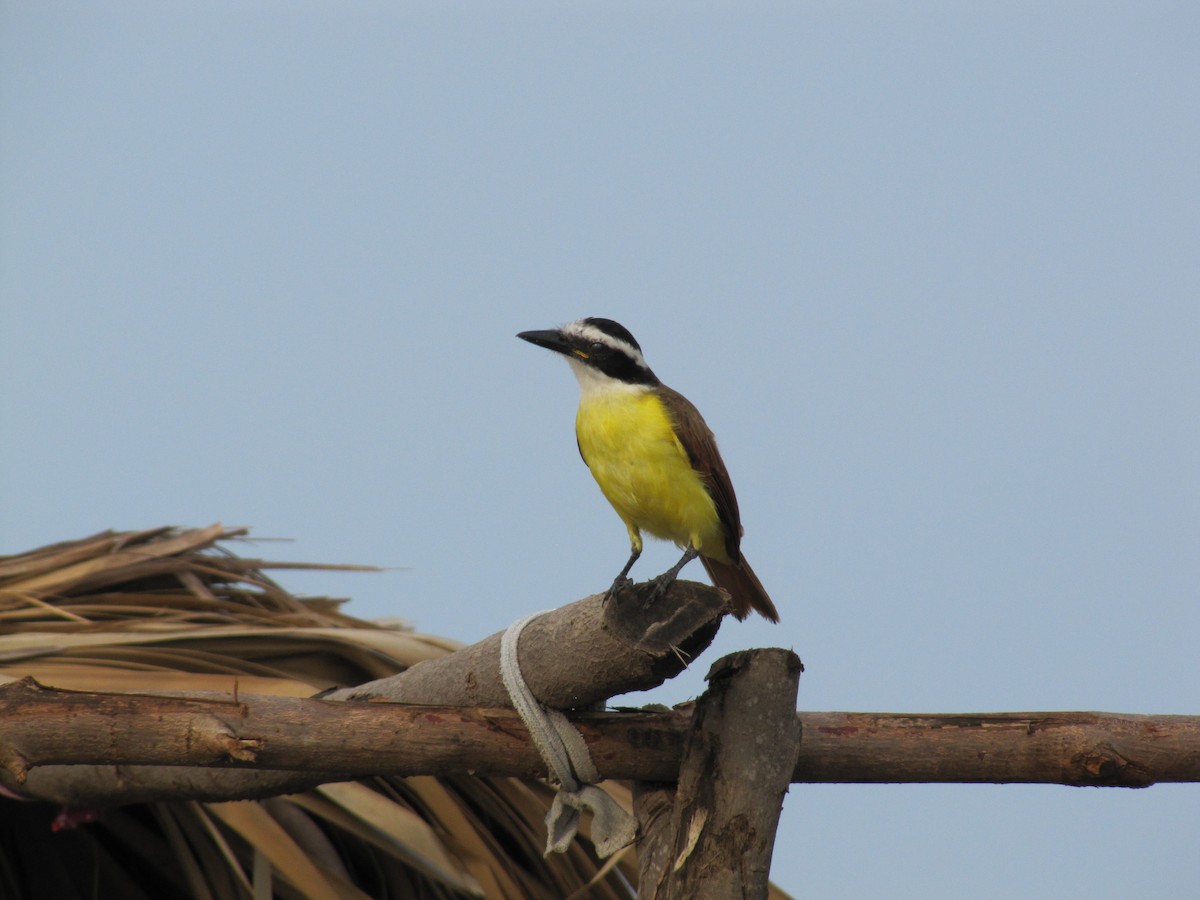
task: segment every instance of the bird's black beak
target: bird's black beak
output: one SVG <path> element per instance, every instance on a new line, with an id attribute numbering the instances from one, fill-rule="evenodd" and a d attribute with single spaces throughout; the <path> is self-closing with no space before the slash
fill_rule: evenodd
<path id="1" fill-rule="evenodd" d="M 517 337 L 536 345 L 563 354 L 571 354 L 572 348 L 560 330 L 535 330 L 518 333 Z"/>

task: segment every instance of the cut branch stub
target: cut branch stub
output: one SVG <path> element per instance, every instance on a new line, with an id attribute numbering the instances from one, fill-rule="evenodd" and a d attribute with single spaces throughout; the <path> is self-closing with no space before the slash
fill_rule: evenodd
<path id="1" fill-rule="evenodd" d="M 607 602 L 602 595 L 594 595 L 545 613 L 527 625 L 521 637 L 521 665 L 524 678 L 536 697 L 547 706 L 564 710 L 586 708 L 618 694 L 650 689 L 673 677 L 710 644 L 727 609 L 723 593 L 712 587 L 689 581 L 676 581 L 666 596 L 648 606 L 644 600 L 650 585 L 640 585 Z M 502 633 L 498 633 L 443 658 L 422 661 L 401 674 L 330 693 L 330 700 L 384 700 L 408 703 L 494 707 L 511 705 L 500 676 L 499 661 Z"/>

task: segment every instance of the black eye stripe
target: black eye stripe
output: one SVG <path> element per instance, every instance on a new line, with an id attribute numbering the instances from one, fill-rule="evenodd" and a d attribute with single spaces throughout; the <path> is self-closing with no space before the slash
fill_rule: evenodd
<path id="1" fill-rule="evenodd" d="M 590 325 L 605 334 L 619 341 L 626 343 L 641 353 L 641 347 L 631 333 L 622 325 L 610 319 L 597 317 L 590 317 L 582 320 L 583 324 Z"/>

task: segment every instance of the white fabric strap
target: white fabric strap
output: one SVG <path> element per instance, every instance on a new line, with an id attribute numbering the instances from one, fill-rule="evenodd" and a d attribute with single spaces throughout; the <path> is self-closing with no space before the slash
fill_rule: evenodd
<path id="1" fill-rule="evenodd" d="M 599 856 L 605 858 L 633 841 L 636 836 L 637 822 L 608 793 L 594 785 L 600 778 L 583 738 L 561 711 L 547 708 L 537 700 L 523 678 L 518 660 L 518 645 L 520 634 L 527 624 L 548 611 L 531 614 L 513 623 L 502 636 L 500 655 L 501 676 L 514 707 L 520 716 L 559 788 L 546 819 L 548 834 L 545 854 L 566 851 L 575 836 L 583 809 L 593 814 L 592 835 L 593 843 Z"/>

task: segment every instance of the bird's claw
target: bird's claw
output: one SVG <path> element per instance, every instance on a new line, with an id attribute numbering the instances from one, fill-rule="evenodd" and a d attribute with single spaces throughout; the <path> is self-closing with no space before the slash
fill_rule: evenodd
<path id="1" fill-rule="evenodd" d="M 605 602 L 611 600 L 627 586 L 632 585 L 632 580 L 624 576 L 618 576 L 607 591 L 604 598 Z"/>
<path id="2" fill-rule="evenodd" d="M 647 609 L 665 596 L 676 579 L 674 575 L 668 573 L 656 577 L 649 582 L 649 587 L 646 593 L 644 604 Z"/>

